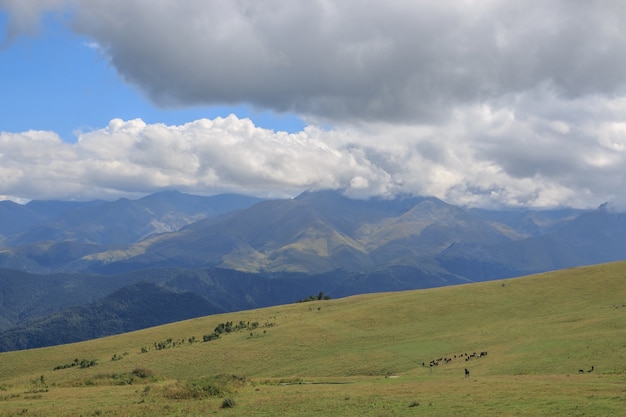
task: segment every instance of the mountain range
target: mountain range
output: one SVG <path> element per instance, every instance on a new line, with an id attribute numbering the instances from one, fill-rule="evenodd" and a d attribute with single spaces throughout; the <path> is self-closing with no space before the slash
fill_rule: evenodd
<path id="1" fill-rule="evenodd" d="M 170 191 L 132 200 L 76 202 L 36 201 L 23 205 L 7 201 L 0 202 L 0 318 L 0 350 L 10 350 L 91 338 L 200 315 L 293 302 L 319 292 L 335 297 L 367 292 L 412 289 L 497 279 L 577 266 L 626 259 L 626 214 L 611 211 L 605 204 L 595 210 L 486 210 L 457 207 L 431 197 L 398 196 L 393 199 L 354 200 L 334 191 L 308 191 L 294 198 L 267 200 L 241 195 L 196 196 Z M 72 328 L 71 336 L 48 337 L 52 328 Z M 151 315 L 159 306 L 167 313 Z M 152 322 L 139 311 L 159 319 Z M 90 325 L 70 327 L 82 320 Z"/>

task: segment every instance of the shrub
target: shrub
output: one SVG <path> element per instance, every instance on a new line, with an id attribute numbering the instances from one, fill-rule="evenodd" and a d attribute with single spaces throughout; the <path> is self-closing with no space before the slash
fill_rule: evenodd
<path id="1" fill-rule="evenodd" d="M 326 300 L 330 300 L 331 298 L 330 296 L 326 295 L 322 292 L 321 292 L 317 295 L 312 295 L 306 298 L 296 301 L 299 303 L 313 301 Z"/>
<path id="2" fill-rule="evenodd" d="M 150 378 L 154 377 L 154 372 L 151 370 L 144 368 L 135 368 L 132 372 L 133 375 L 139 378 L 145 379 L 146 378 Z"/>
<path id="3" fill-rule="evenodd" d="M 193 394 L 193 398 L 202 398 L 208 396 L 219 396 L 224 394 L 225 387 L 221 385 L 219 381 L 217 381 L 212 378 L 203 378 L 198 380 L 193 381 L 189 381 L 187 384 L 188 389 L 190 389 Z"/>
<path id="4" fill-rule="evenodd" d="M 85 369 L 96 365 L 98 361 L 94 360 L 88 360 L 84 359 L 82 360 L 81 360 L 79 365 L 81 369 Z"/>
<path id="5" fill-rule="evenodd" d="M 220 334 L 216 332 L 213 332 L 215 333 L 204 335 L 203 337 L 203 341 L 206 342 L 218 339 L 220 338 Z"/>
<path id="6" fill-rule="evenodd" d="M 77 367 L 84 369 L 97 365 L 97 360 L 90 360 L 84 359 L 80 360 L 76 358 L 72 363 L 65 364 L 54 367 L 53 370 L 68 369 L 66 368 Z"/>
<path id="7" fill-rule="evenodd" d="M 220 391 L 215 386 L 204 384 L 195 381 L 184 384 L 179 382 L 175 384 L 165 387 L 163 392 L 165 397 L 170 399 L 181 400 L 199 399 L 214 395 L 219 395 Z"/>
<path id="8" fill-rule="evenodd" d="M 48 392 L 48 386 L 45 382 L 45 378 L 42 374 L 40 377 L 31 381 L 31 385 L 27 393 L 39 393 Z"/>
<path id="9" fill-rule="evenodd" d="M 245 382 L 245 378 L 232 375 L 218 375 L 213 377 L 207 377 L 188 381 L 184 383 L 180 382 L 167 386 L 163 388 L 163 394 L 166 398 L 179 400 L 190 399 L 200 399 L 212 396 L 220 397 L 231 393 L 239 387 Z"/>
<path id="10" fill-rule="evenodd" d="M 176 346 L 176 344 L 171 337 L 165 340 L 158 342 L 154 342 L 153 347 L 154 345 L 155 350 L 161 350 L 174 347 Z"/>
<path id="11" fill-rule="evenodd" d="M 222 403 L 221 408 L 233 408 L 235 405 L 235 401 L 230 398 L 225 398 Z"/>

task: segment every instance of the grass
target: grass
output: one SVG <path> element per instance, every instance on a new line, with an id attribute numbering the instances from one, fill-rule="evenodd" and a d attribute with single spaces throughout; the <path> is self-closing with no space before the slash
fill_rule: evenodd
<path id="1" fill-rule="evenodd" d="M 106 338 L 68 345 L 0 354 L 0 415 L 135 416 L 200 416 L 216 414 L 224 416 L 318 416 L 322 415 L 367 416 L 619 416 L 626 407 L 626 263 L 614 263 L 506 280 L 426 290 L 372 294 L 334 300 L 309 302 L 200 318 Z M 224 334 L 217 340 L 202 342 L 203 335 L 212 333 L 218 324 L 230 321 L 258 322 L 260 327 Z M 88 368 L 71 367 L 52 371 L 55 366 L 83 359 L 96 360 L 96 365 Z M 172 347 L 156 351 L 154 343 L 172 338 Z M 450 361 L 431 367 L 429 362 L 443 357 Z M 470 354 L 488 351 L 488 355 L 465 360 Z M 470 378 L 464 377 L 464 368 L 471 370 Z"/>

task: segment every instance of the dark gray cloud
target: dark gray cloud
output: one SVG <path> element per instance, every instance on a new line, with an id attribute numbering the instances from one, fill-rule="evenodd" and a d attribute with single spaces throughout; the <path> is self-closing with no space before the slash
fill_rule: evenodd
<path id="1" fill-rule="evenodd" d="M 146 92 L 156 102 L 167 107 L 203 104 L 246 103 L 280 112 L 288 112 L 335 121 L 357 120 L 410 121 L 436 120 L 457 106 L 522 92 L 547 83 L 561 96 L 569 98 L 595 94 L 612 95 L 624 89 L 626 72 L 626 3 L 619 1 L 586 1 L 552 0 L 524 2 L 500 1 L 451 1 L 273 0 L 237 0 L 221 1 L 189 0 L 182 2 L 146 0 L 68 0 L 64 3 L 73 10 L 71 25 L 78 32 L 97 41 L 120 75 Z M 16 6 L 22 21 L 27 21 L 26 6 Z M 63 4 L 62 0 L 39 1 L 42 5 Z"/>

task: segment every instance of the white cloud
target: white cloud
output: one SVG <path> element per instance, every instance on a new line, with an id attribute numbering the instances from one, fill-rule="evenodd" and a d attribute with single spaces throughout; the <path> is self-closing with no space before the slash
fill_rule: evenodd
<path id="1" fill-rule="evenodd" d="M 385 175 L 370 163 L 360 149 L 329 145 L 333 140 L 333 133 L 310 127 L 295 135 L 258 128 L 249 119 L 240 119 L 234 116 L 212 120 L 202 119 L 182 126 L 148 125 L 139 119 L 127 121 L 115 119 L 105 128 L 81 134 L 76 144 L 66 144 L 53 132 L 0 133 L 0 188 L 5 194 L 28 198 L 92 198 L 147 193 L 161 189 L 172 188 L 203 194 L 225 191 L 282 196 L 292 195 L 309 188 L 345 188 L 356 175 L 363 181 L 375 180 Z"/>
<path id="2" fill-rule="evenodd" d="M 159 190 L 173 188 L 192 193 L 238 192 L 266 196 L 292 196 L 306 189 L 342 189 L 347 195 L 358 197 L 373 195 L 389 196 L 400 193 L 436 196 L 452 203 L 473 206 L 519 206 L 550 207 L 557 206 L 594 207 L 609 199 L 619 207 L 626 207 L 621 191 L 625 185 L 622 173 L 626 171 L 626 151 L 607 146 L 605 137 L 623 141 L 622 124 L 605 121 L 591 123 L 583 117 L 580 125 L 570 121 L 570 133 L 552 130 L 545 119 L 478 106 L 461 111 L 446 127 L 372 125 L 326 131 L 311 126 L 295 135 L 258 128 L 249 120 L 231 116 L 213 120 L 203 119 L 180 126 L 147 124 L 140 120 L 112 120 L 107 127 L 81 134 L 76 144 L 64 143 L 52 132 L 0 133 L 0 188 L 3 194 L 23 198 L 95 198 L 145 194 Z"/>

